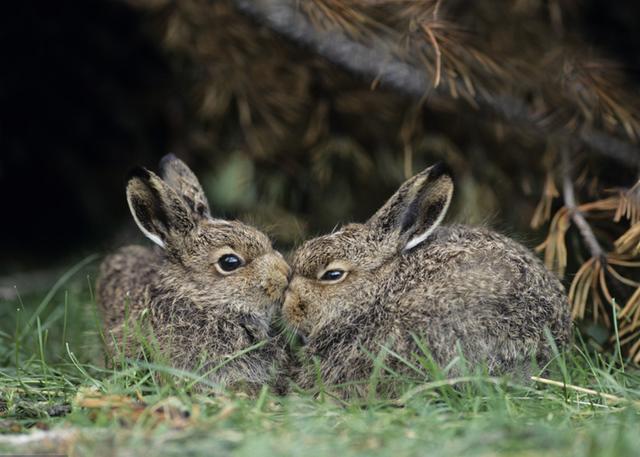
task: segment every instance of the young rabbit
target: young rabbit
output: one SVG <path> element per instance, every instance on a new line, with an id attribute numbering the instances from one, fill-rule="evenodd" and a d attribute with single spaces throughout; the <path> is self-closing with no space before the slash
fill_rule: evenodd
<path id="1" fill-rule="evenodd" d="M 112 354 L 116 355 L 122 350 L 127 357 L 140 357 L 142 350 L 139 337 L 140 321 L 147 321 L 161 354 L 174 367 L 206 374 L 209 381 L 221 386 L 243 386 L 250 391 L 273 379 L 274 372 L 285 358 L 285 350 L 270 335 L 270 325 L 275 312 L 282 303 L 290 269 L 280 254 L 273 249 L 267 236 L 254 228 L 238 222 L 212 218 L 206 198 L 196 177 L 184 163 L 171 154 L 160 162 L 162 178 L 145 169 L 139 169 L 132 174 L 126 188 L 127 201 L 134 219 L 141 231 L 158 246 L 154 249 L 138 246 L 126 246 L 105 259 L 101 266 L 97 287 L 97 300 L 107 331 L 105 336 Z"/>
<path id="2" fill-rule="evenodd" d="M 490 373 L 526 376 L 532 360 L 544 365 L 552 355 L 545 333 L 547 327 L 559 346 L 566 344 L 570 334 L 570 320 L 567 299 L 562 285 L 529 250 L 512 240 L 487 229 L 462 226 L 439 226 L 452 198 L 453 182 L 445 167 L 438 163 L 406 181 L 381 209 L 364 224 L 348 224 L 337 232 L 307 241 L 294 254 L 292 263 L 293 275 L 283 307 L 283 318 L 307 340 L 302 352 L 306 360 L 317 359 L 317 365 L 302 367 L 297 380 L 302 387 L 311 387 L 319 374 L 327 385 L 362 382 L 343 391 L 344 395 L 362 395 L 373 366 L 372 358 L 385 346 L 407 361 L 417 354 L 425 355 L 416 341 L 421 339 L 437 364 L 443 368 L 462 352 L 471 367 L 484 362 Z M 397 356 L 388 356 L 386 362 L 397 371 L 410 370 Z"/>

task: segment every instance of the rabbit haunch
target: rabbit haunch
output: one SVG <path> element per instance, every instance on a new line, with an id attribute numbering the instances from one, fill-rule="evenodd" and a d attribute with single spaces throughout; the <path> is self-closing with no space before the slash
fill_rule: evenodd
<path id="1" fill-rule="evenodd" d="M 283 308 L 283 315 L 289 325 L 304 335 L 307 342 L 303 349 L 305 359 L 317 358 L 323 381 L 329 385 L 368 380 L 373 368 L 372 354 L 378 354 L 384 345 L 407 360 L 422 353 L 416 338 L 423 340 L 437 364 L 444 367 L 462 352 L 472 366 L 484 363 L 492 374 L 512 374 L 526 376 L 533 360 L 542 366 L 552 355 L 544 329 L 549 330 L 559 346 L 567 342 L 570 332 L 569 308 L 563 286 L 528 249 L 506 237 L 484 228 L 460 226 L 439 226 L 449 205 L 453 191 L 452 179 L 444 167 L 436 165 L 409 179 L 370 220 L 363 224 L 349 224 L 336 233 L 307 241 L 294 253 L 292 264 L 293 274 Z M 311 386 L 317 378 L 317 367 L 301 367 L 298 382 L 304 386 Z M 333 269 L 338 264 L 343 272 L 338 281 L 323 281 L 323 272 Z M 388 357 L 386 362 L 399 371 L 410 369 L 396 357 Z M 345 394 L 362 394 L 363 387 L 353 386 Z"/>
<path id="2" fill-rule="evenodd" d="M 146 325 L 153 335 L 148 335 L 163 357 L 174 367 L 205 374 L 208 381 L 221 385 L 242 385 L 251 391 L 273 380 L 285 358 L 284 346 L 271 335 L 271 322 L 283 299 L 290 269 L 280 254 L 273 249 L 267 236 L 254 228 L 236 221 L 225 221 L 211 218 L 208 203 L 196 177 L 183 162 L 170 155 L 161 160 L 162 178 L 145 169 L 136 170 L 127 184 L 127 200 L 135 221 L 141 230 L 158 247 L 127 246 L 107 257 L 101 265 L 97 288 L 98 305 L 104 321 L 109 352 L 115 355 L 124 350 L 126 357 L 138 357 L 143 352 L 139 330 Z M 229 272 L 220 268 L 219 263 L 224 256 L 233 256 L 237 261 Z"/>

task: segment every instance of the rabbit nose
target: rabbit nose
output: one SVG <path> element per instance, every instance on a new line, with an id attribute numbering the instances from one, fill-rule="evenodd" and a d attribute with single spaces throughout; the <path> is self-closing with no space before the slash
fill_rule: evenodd
<path id="1" fill-rule="evenodd" d="M 292 271 L 290 267 L 285 260 L 281 257 L 280 256 L 277 260 L 276 264 L 276 268 L 287 278 L 287 282 L 291 279 Z"/>
<path id="2" fill-rule="evenodd" d="M 298 294 L 290 289 L 288 289 L 285 294 L 285 299 L 282 308 L 283 316 L 289 324 L 298 325 L 302 321 L 303 317 L 303 311 L 300 306 L 300 300 Z"/>
<path id="3" fill-rule="evenodd" d="M 269 298 L 275 301 L 281 301 L 288 283 L 291 271 L 287 263 L 280 257 L 276 255 L 269 255 L 264 258 L 263 263 L 264 261 L 265 274 L 262 285 Z"/>

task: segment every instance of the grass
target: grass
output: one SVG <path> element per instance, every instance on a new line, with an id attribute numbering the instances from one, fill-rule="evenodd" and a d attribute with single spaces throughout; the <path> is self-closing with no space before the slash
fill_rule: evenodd
<path id="1" fill-rule="evenodd" d="M 56 452 L 72 455 L 210 455 L 265 456 L 270 455 L 339 456 L 412 455 L 443 456 L 636 456 L 640 447 L 640 371 L 621 363 L 619 351 L 611 355 L 598 354 L 581 340 L 568 353 L 558 356 L 543 379 L 533 382 L 518 382 L 471 373 L 461 378 L 448 379 L 426 361 L 415 371 L 426 373 L 421 379 L 401 380 L 407 386 L 401 398 L 392 399 L 371 395 L 366 400 L 343 403 L 330 395 L 330 390 L 312 393 L 297 391 L 283 398 L 264 389 L 256 399 L 231 393 L 208 396 L 191 389 L 197 376 L 145 361 L 127 361 L 118 369 L 105 368 L 92 291 L 94 259 L 87 259 L 61 278 L 52 289 L 0 304 L 0 454 Z"/>

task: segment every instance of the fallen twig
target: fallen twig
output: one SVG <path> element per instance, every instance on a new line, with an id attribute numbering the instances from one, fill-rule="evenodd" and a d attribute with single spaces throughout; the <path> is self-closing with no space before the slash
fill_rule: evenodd
<path id="1" fill-rule="evenodd" d="M 569 384 L 562 382 L 535 376 L 531 376 L 530 379 L 536 382 L 548 385 L 559 387 L 577 392 L 583 393 L 589 395 L 596 396 L 614 403 L 625 403 L 640 407 L 640 401 L 627 399 L 628 398 L 620 397 L 615 395 L 597 391 L 596 390 Z"/>

